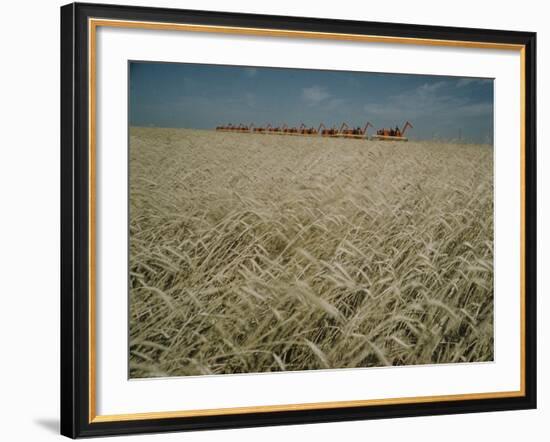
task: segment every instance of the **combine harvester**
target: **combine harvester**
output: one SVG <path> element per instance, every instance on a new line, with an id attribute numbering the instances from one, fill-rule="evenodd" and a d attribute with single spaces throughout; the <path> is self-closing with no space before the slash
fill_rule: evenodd
<path id="1" fill-rule="evenodd" d="M 369 127 L 374 127 L 371 122 L 367 122 L 363 128 L 358 127 L 354 128 L 343 122 L 339 129 L 336 125 L 329 129 L 322 123 L 316 128 L 307 126 L 303 123 L 298 127 L 288 127 L 286 123 L 281 126 L 273 127 L 270 123 L 265 126 L 255 127 L 254 124 L 247 125 L 239 124 L 238 126 L 231 123 L 225 125 L 217 126 L 215 131 L 277 135 L 314 136 L 344 138 L 398 141 L 409 141 L 405 136 L 406 129 L 414 127 L 408 120 L 402 128 L 388 129 L 385 128 L 377 130 L 376 134 L 369 138 L 367 131 Z"/>
<path id="2" fill-rule="evenodd" d="M 252 123 L 250 126 L 242 125 L 244 124 L 239 124 L 235 130 L 237 132 L 245 133 L 249 133 L 253 125 Z"/>
<path id="3" fill-rule="evenodd" d="M 249 133 L 250 132 L 252 127 L 253 127 L 253 123 L 249 126 L 243 125 L 242 123 L 237 126 L 236 126 L 231 123 L 227 124 L 229 125 L 216 126 L 216 131 L 237 132 L 245 133 Z"/>
<path id="4" fill-rule="evenodd" d="M 272 127 L 270 123 L 266 128 L 267 129 L 266 133 L 268 134 L 277 135 L 281 135 L 287 127 L 285 123 L 281 128 L 280 126 Z"/>
<path id="5" fill-rule="evenodd" d="M 368 139 L 367 131 L 369 126 L 373 127 L 372 123 L 368 122 L 365 125 L 362 130 L 360 127 L 355 128 L 351 128 L 344 122 L 341 126 L 337 133 L 333 136 L 345 138 Z"/>
<path id="6" fill-rule="evenodd" d="M 397 125 L 395 129 L 385 129 L 387 128 L 377 130 L 377 133 L 370 139 L 377 140 L 402 141 L 408 141 L 408 138 L 405 137 L 405 133 L 408 127 L 413 128 L 412 124 L 408 120 L 400 131 Z"/>
<path id="7" fill-rule="evenodd" d="M 286 123 L 283 127 L 282 135 L 297 135 L 299 131 L 300 130 L 296 127 L 287 127 Z"/>
<path id="8" fill-rule="evenodd" d="M 321 136 L 326 137 L 336 137 L 339 132 L 335 125 L 330 129 L 326 127 L 322 122 L 319 127 L 319 132 Z M 323 128 L 321 131 L 321 127 Z"/>
<path id="9" fill-rule="evenodd" d="M 235 131 L 235 129 L 236 127 L 231 124 L 233 123 L 230 123 L 226 125 L 221 125 L 216 127 L 216 131 Z"/>
<path id="10" fill-rule="evenodd" d="M 308 127 L 303 123 L 302 123 L 299 129 L 299 130 L 298 134 L 304 136 L 317 136 L 319 132 L 321 125 L 317 128 L 312 127 Z"/>
<path id="11" fill-rule="evenodd" d="M 267 132 L 267 126 L 262 126 L 258 127 L 252 127 L 252 132 L 255 133 L 262 133 L 262 134 Z"/>

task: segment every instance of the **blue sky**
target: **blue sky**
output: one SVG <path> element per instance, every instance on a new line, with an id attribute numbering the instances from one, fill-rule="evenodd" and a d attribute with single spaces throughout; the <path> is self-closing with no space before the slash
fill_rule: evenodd
<path id="1" fill-rule="evenodd" d="M 493 143 L 493 79 L 317 70 L 265 68 L 173 63 L 130 62 L 130 126 L 145 126 L 208 129 L 226 123 L 264 125 L 268 123 L 275 125 L 298 125 L 302 122 L 309 126 L 318 126 L 321 121 L 328 127 L 345 121 L 351 126 L 362 126 L 370 120 L 376 128 L 402 126 L 407 119 L 415 126 L 407 135 L 413 139 L 455 139 L 460 135 L 467 141 Z"/>

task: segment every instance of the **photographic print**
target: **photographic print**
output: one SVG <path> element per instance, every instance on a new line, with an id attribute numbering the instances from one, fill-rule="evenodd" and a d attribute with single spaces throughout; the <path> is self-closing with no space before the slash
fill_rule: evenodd
<path id="1" fill-rule="evenodd" d="M 207 375 L 493 361 L 493 79 L 402 74 L 130 61 L 129 66 L 129 368 L 130 378 Z"/>
<path id="2" fill-rule="evenodd" d="M 61 433 L 71 438 L 173 431 L 185 431 L 527 409 L 536 407 L 536 33 L 436 26 L 76 3 L 61 7 Z"/>

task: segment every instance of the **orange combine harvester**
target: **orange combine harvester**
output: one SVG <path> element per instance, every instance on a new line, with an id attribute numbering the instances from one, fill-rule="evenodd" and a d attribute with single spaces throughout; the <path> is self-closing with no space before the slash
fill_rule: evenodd
<path id="1" fill-rule="evenodd" d="M 376 135 L 373 136 L 372 139 L 380 140 L 401 141 L 408 141 L 408 138 L 405 137 L 405 133 L 408 127 L 413 128 L 412 124 L 408 120 L 404 125 L 401 130 L 397 125 L 395 129 L 387 129 L 385 128 L 377 130 Z"/>
<path id="2" fill-rule="evenodd" d="M 367 131 L 369 126 L 373 127 L 372 123 L 367 122 L 363 128 L 357 127 L 356 128 L 350 127 L 344 122 L 335 136 L 339 137 L 350 138 L 363 138 L 368 139 Z"/>
<path id="3" fill-rule="evenodd" d="M 339 129 L 336 125 L 328 129 L 322 122 L 317 128 L 307 126 L 303 123 L 298 127 L 289 127 L 285 124 L 274 127 L 270 124 L 257 127 L 253 124 L 247 125 L 239 124 L 238 126 L 232 124 L 217 126 L 216 131 L 262 134 L 279 135 L 314 136 L 359 139 L 402 141 L 409 141 L 404 135 L 408 128 L 414 128 L 408 120 L 400 130 L 397 125 L 394 130 L 385 128 L 377 130 L 375 135 L 369 138 L 367 131 L 369 127 L 374 127 L 371 122 L 366 122 L 363 128 L 359 127 L 351 127 L 344 121 Z"/>
<path id="4" fill-rule="evenodd" d="M 298 135 L 313 136 L 317 136 L 319 132 L 321 125 L 317 128 L 312 127 L 308 127 L 303 123 L 302 123 L 299 129 Z"/>
<path id="5" fill-rule="evenodd" d="M 322 122 L 319 127 L 320 135 L 324 137 L 333 137 L 337 135 L 338 134 L 338 130 L 335 125 L 331 128 L 326 128 L 326 127 Z"/>

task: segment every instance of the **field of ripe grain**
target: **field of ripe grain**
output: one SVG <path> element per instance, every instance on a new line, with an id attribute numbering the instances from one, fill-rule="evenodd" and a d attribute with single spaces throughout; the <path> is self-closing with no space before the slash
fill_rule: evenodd
<path id="1" fill-rule="evenodd" d="M 191 375 L 489 361 L 493 359 L 493 154 L 491 146 L 421 142 L 404 143 L 169 129 L 130 128 L 130 377 L 176 376 Z"/>

